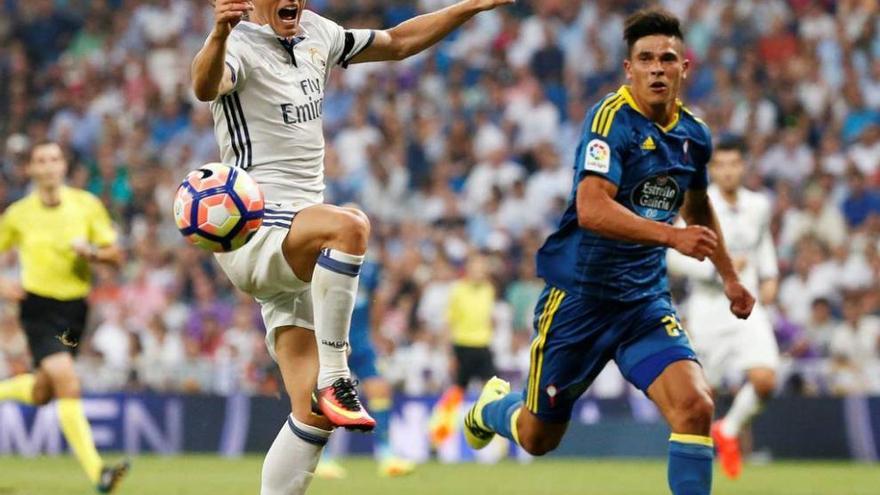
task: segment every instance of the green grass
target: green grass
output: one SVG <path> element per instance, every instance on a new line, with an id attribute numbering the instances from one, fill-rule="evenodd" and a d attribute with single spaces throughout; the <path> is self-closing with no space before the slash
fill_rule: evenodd
<path id="1" fill-rule="evenodd" d="M 658 461 L 582 461 L 543 459 L 526 465 L 507 462 L 492 466 L 473 464 L 444 465 L 433 463 L 424 465 L 411 477 L 389 480 L 376 477 L 375 464 L 365 459 L 344 461 L 350 476 L 342 481 L 315 480 L 309 495 L 387 495 L 400 494 L 435 495 L 629 495 L 668 494 L 665 477 L 665 463 Z M 253 456 L 231 461 L 208 456 L 142 457 L 135 459 L 132 473 L 119 491 L 118 495 L 257 495 L 262 458 Z M 880 493 L 880 466 L 850 463 L 816 462 L 779 462 L 760 466 L 747 466 L 740 481 L 732 482 L 725 479 L 716 471 L 715 495 L 875 495 Z M 80 495 L 92 493 L 74 460 L 68 457 L 27 459 L 0 456 L 0 495 Z"/>

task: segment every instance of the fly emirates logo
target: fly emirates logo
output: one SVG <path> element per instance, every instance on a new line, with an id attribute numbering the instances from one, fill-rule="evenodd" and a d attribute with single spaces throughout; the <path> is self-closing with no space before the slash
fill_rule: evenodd
<path id="1" fill-rule="evenodd" d="M 289 125 L 303 123 L 321 118 L 323 114 L 324 93 L 322 83 L 319 78 L 302 80 L 299 86 L 305 98 L 305 103 L 298 104 L 294 103 L 284 103 L 280 105 L 282 116 L 285 123 Z"/>

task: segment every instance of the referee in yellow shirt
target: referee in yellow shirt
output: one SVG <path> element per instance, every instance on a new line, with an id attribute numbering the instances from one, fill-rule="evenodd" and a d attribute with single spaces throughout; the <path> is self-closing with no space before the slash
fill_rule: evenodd
<path id="1" fill-rule="evenodd" d="M 63 183 L 68 168 L 61 148 L 54 142 L 39 142 L 32 148 L 27 172 L 32 182 L 32 193 L 9 206 L 0 219 L 0 252 L 17 247 L 21 271 L 21 283 L 0 280 L 0 291 L 5 298 L 19 301 L 21 323 L 27 337 L 36 372 L 22 375 L 0 382 L 0 401 L 9 400 L 39 406 L 57 398 L 57 412 L 62 432 L 89 479 L 100 493 L 111 493 L 128 469 L 127 461 L 111 466 L 105 465 L 97 452 L 81 400 L 80 382 L 75 372 L 73 357 L 86 323 L 88 294 L 91 286 L 90 263 L 102 263 L 118 267 L 123 260 L 107 210 L 96 197 L 85 191 L 69 187 Z"/>
<path id="2" fill-rule="evenodd" d="M 488 259 L 484 254 L 474 253 L 467 260 L 465 276 L 451 286 L 446 315 L 456 365 L 455 383 L 445 391 L 434 408 L 429 424 L 429 432 L 432 443 L 436 446 L 443 444 L 453 433 L 457 419 L 457 413 L 469 383 L 477 377 L 483 383 L 494 376 L 496 372 L 490 347 L 494 333 L 493 311 L 495 306 L 496 290 L 490 278 Z"/>

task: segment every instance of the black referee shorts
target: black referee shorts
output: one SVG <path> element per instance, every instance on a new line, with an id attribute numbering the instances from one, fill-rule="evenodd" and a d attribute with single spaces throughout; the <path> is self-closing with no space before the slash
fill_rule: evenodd
<path id="1" fill-rule="evenodd" d="M 459 387 L 466 388 L 473 379 L 479 378 L 483 383 L 496 374 L 492 353 L 488 347 L 471 347 L 454 345 L 453 350 L 457 363 L 456 383 Z"/>
<path id="2" fill-rule="evenodd" d="M 53 354 L 64 352 L 76 355 L 79 342 L 85 327 L 88 307 L 85 299 L 79 299 L 68 301 L 63 301 L 40 296 L 30 293 L 26 293 L 26 297 L 20 302 L 20 315 L 22 326 L 27 337 L 28 343 L 35 367 L 38 367 L 43 359 Z"/>

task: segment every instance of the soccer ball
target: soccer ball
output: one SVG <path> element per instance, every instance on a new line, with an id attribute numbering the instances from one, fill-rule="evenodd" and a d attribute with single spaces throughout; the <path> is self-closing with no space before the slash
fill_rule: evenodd
<path id="1" fill-rule="evenodd" d="M 244 170 L 219 163 L 210 163 L 190 172 L 178 187 L 173 207 L 174 218 L 178 228 L 186 240 L 199 247 L 214 252 L 226 252 L 241 248 L 256 232 L 262 223 L 264 212 L 264 198 L 256 182 Z"/>

